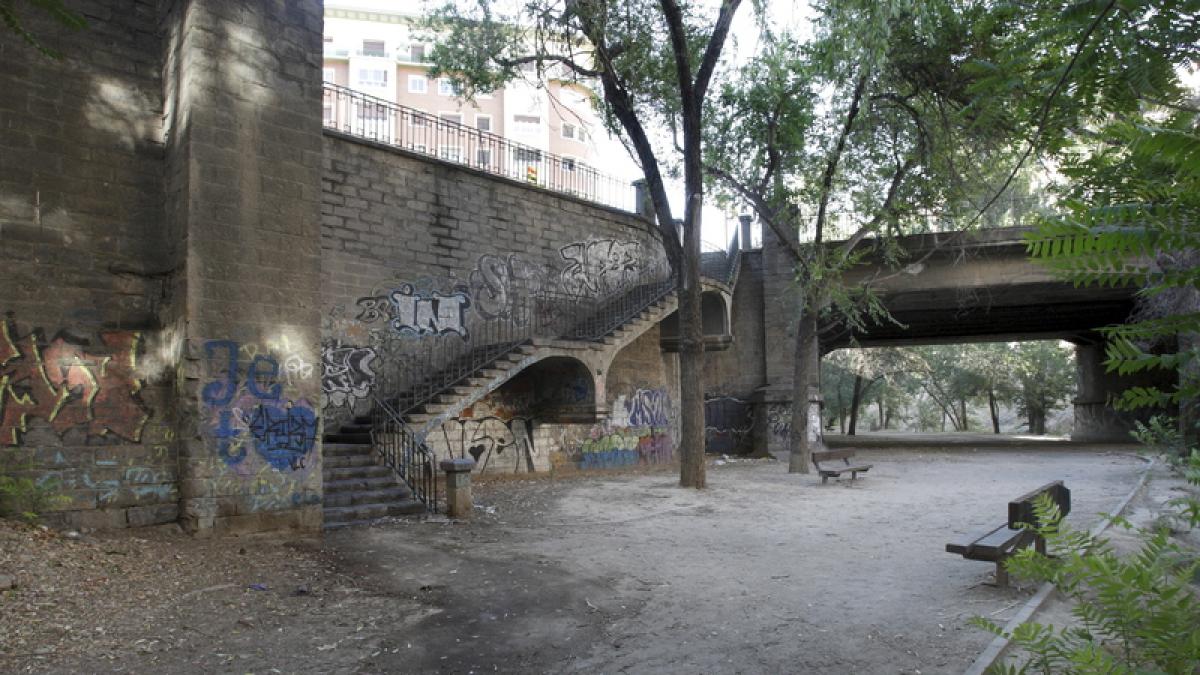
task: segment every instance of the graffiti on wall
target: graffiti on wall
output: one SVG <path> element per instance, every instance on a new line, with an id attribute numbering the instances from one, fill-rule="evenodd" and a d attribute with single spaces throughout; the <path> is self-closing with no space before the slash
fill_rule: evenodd
<path id="1" fill-rule="evenodd" d="M 566 264 L 559 275 L 562 288 L 573 295 L 585 297 L 594 297 L 607 295 L 633 279 L 643 265 L 641 243 L 634 241 L 621 241 L 609 239 L 596 239 L 583 242 L 576 242 L 560 248 L 560 255 Z"/>
<path id="2" fill-rule="evenodd" d="M 607 469 L 641 465 L 672 463 L 674 446 L 670 431 L 670 402 L 664 389 L 636 389 L 630 396 L 618 396 L 613 406 L 613 412 L 606 424 L 594 426 L 579 448 L 579 469 Z"/>
<path id="3" fill-rule="evenodd" d="M 521 306 L 528 298 L 542 289 L 544 285 L 544 272 L 535 265 L 526 261 L 516 254 L 503 255 L 483 254 L 478 260 L 476 267 L 470 274 L 470 291 L 475 311 L 485 320 L 512 320 L 520 325 L 525 319 L 525 314 L 520 311 Z"/>
<path id="4" fill-rule="evenodd" d="M 747 451 L 753 425 L 753 407 L 749 401 L 727 396 L 717 396 L 705 400 L 705 452 L 724 454 L 732 454 Z"/>
<path id="5" fill-rule="evenodd" d="M 427 442 L 443 443 L 448 455 L 454 457 L 469 457 L 475 460 L 477 472 L 506 472 L 517 473 L 534 472 L 542 462 L 536 456 L 532 430 L 532 420 L 526 417 L 505 418 L 489 416 L 480 418 L 462 417 L 448 421 L 442 425 L 440 432 L 435 432 L 436 439 L 426 438 Z"/>
<path id="6" fill-rule="evenodd" d="M 283 398 L 280 363 L 273 355 L 256 354 L 249 363 L 242 378 L 238 356 L 241 350 L 237 342 L 227 340 L 210 340 L 205 345 L 205 354 L 212 369 L 221 373 L 202 388 L 202 401 L 212 410 L 213 418 L 209 426 L 209 433 L 216 442 L 218 456 L 229 467 L 239 467 L 246 462 L 251 448 L 269 466 L 278 471 L 296 471 L 305 468 L 315 445 L 318 421 L 312 406 L 304 399 L 290 400 Z"/>
<path id="7" fill-rule="evenodd" d="M 466 287 L 457 286 L 448 292 L 433 290 L 408 283 L 403 283 L 386 294 L 360 298 L 357 302 L 360 309 L 357 319 L 366 323 L 385 321 L 394 333 L 406 337 L 440 336 L 454 334 L 465 340 L 469 339 L 466 323 L 466 311 L 472 305 Z"/>
<path id="8" fill-rule="evenodd" d="M 352 408 L 357 401 L 368 396 L 374 383 L 375 375 L 372 365 L 378 355 L 373 348 L 344 345 L 338 340 L 325 342 L 322 346 L 322 407 Z"/>
<path id="9" fill-rule="evenodd" d="M 72 430 L 81 430 L 89 437 L 111 435 L 138 443 L 149 413 L 138 396 L 144 382 L 135 376 L 141 333 L 125 331 L 100 331 L 98 344 L 71 337 L 64 331 L 47 343 L 40 329 L 35 328 L 25 335 L 19 335 L 15 322 L 11 318 L 0 321 L 0 445 L 19 445 L 33 418 L 45 420 L 61 436 Z"/>
<path id="10" fill-rule="evenodd" d="M 779 439 L 786 440 L 790 434 L 791 428 L 791 409 L 789 405 L 782 403 L 772 403 L 767 408 L 767 421 L 768 429 L 772 435 Z"/>

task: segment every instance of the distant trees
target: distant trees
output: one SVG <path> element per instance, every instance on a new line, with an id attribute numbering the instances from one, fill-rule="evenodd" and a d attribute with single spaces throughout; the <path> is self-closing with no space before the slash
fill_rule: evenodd
<path id="1" fill-rule="evenodd" d="M 840 350 L 828 356 L 823 362 L 822 387 L 827 423 L 850 435 L 857 433 L 866 407 L 875 406 L 874 429 L 888 429 L 903 425 L 918 431 L 981 431 L 974 412 L 984 407 L 992 433 L 1001 434 L 1001 411 L 1014 407 L 1024 418 L 1030 434 L 1047 434 L 1047 416 L 1069 404 L 1075 388 L 1073 356 L 1069 347 L 1054 341 L 1018 342 Z"/>

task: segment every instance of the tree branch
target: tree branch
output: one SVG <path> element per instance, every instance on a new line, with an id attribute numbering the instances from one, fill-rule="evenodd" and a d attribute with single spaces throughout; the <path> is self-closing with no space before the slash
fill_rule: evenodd
<path id="1" fill-rule="evenodd" d="M 848 137 L 852 129 L 853 124 L 859 113 L 861 101 L 868 77 L 868 73 L 864 72 L 858 78 L 847 114 L 845 123 L 827 163 L 822 180 L 822 185 L 815 229 L 814 242 L 819 245 L 822 240 L 828 202 L 832 191 L 832 182 Z"/>

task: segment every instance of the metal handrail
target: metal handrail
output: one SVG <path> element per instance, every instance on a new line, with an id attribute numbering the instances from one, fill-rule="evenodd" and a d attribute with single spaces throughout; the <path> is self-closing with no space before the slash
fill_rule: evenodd
<path id="1" fill-rule="evenodd" d="M 437 486 L 436 457 L 413 430 L 403 421 L 398 413 L 384 401 L 375 396 L 371 411 L 371 433 L 372 445 L 381 458 L 410 488 L 415 498 L 424 503 L 428 511 L 436 513 L 439 500 Z"/>
<path id="2" fill-rule="evenodd" d="M 535 147 L 513 142 L 501 136 L 326 81 L 323 86 L 323 123 L 326 128 L 447 161 L 625 211 L 636 212 L 635 191 L 631 183 L 600 172 L 576 159 L 558 156 Z"/>
<path id="3" fill-rule="evenodd" d="M 599 295 L 583 295 L 544 289 L 515 295 L 506 315 L 472 326 L 472 343 L 446 339 L 420 341 L 416 350 L 392 361 L 378 373 L 371 414 L 373 447 L 430 511 L 437 510 L 436 456 L 424 442 L 423 436 L 403 421 L 403 416 L 494 365 L 496 361 L 538 338 L 580 341 L 600 341 L 675 291 L 675 281 L 665 263 L 649 266 Z"/>

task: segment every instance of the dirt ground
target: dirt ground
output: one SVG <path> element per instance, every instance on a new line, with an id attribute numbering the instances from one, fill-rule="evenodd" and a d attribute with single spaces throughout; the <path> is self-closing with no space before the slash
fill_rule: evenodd
<path id="1" fill-rule="evenodd" d="M 1125 451 L 1055 447 L 1050 449 L 865 450 L 860 454 L 875 465 L 863 480 L 822 485 L 814 475 L 788 475 L 785 462 L 758 460 L 710 465 L 708 490 L 678 489 L 674 473 L 658 472 L 550 480 L 503 480 L 476 486 L 477 517 L 465 523 L 434 517 L 330 533 L 323 541 L 285 542 L 270 538 L 191 539 L 169 528 L 66 538 L 62 534 L 0 524 L 0 575 L 16 576 L 17 589 L 0 592 L 0 672 L 457 673 L 507 672 L 754 673 L 958 673 L 968 666 L 992 638 L 965 622 L 976 614 L 1004 623 L 1035 589 L 989 587 L 991 565 L 944 553 L 944 545 L 958 534 L 981 531 L 1004 521 L 1007 500 L 1051 480 L 1063 479 L 1073 492 L 1072 521 L 1085 526 L 1116 505 L 1135 483 L 1144 463 Z"/>

